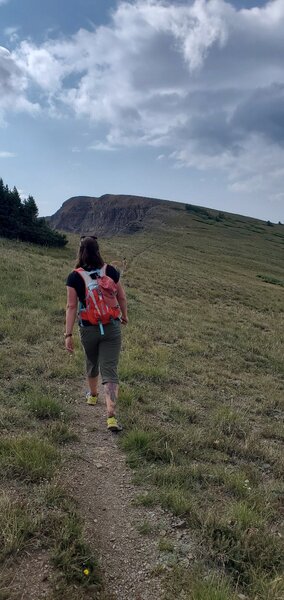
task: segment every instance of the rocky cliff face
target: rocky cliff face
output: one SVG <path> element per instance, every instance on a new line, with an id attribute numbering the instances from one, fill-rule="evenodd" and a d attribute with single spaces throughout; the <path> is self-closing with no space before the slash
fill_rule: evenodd
<path id="1" fill-rule="evenodd" d="M 96 234 L 99 236 L 111 236 L 120 233 L 134 233 L 144 228 L 149 221 L 156 220 L 161 218 L 161 211 L 172 209 L 177 206 L 183 206 L 172 202 L 136 196 L 116 195 L 104 195 L 98 198 L 83 196 L 73 197 L 64 202 L 62 206 L 55 214 L 48 218 L 50 225 L 56 229 L 75 233 L 88 234 Z"/>

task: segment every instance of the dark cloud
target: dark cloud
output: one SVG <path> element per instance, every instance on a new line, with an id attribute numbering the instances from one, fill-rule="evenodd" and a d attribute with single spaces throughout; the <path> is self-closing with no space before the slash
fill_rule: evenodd
<path id="1" fill-rule="evenodd" d="M 6 96 L 5 95 L 10 93 L 14 89 L 15 85 L 15 78 L 19 73 L 19 69 L 14 65 L 9 52 L 6 48 L 0 47 L 0 94 L 2 98 Z"/>
<path id="2" fill-rule="evenodd" d="M 236 110 L 232 120 L 232 127 L 235 129 L 241 129 L 244 134 L 255 133 L 262 135 L 274 142 L 279 144 L 284 145 L 284 84 L 275 84 L 266 88 L 258 89 L 244 102 L 240 104 Z"/>
<path id="3" fill-rule="evenodd" d="M 134 55 L 129 57 L 129 69 L 131 73 L 131 80 L 134 87 L 138 89 L 152 90 L 164 88 L 166 90 L 173 90 L 177 88 L 184 88 L 189 78 L 186 63 L 180 59 L 180 51 L 174 41 L 173 36 L 168 33 L 157 32 L 154 36 L 150 37 L 147 44 L 145 42 L 141 52 L 139 52 L 139 45 Z"/>
<path id="4" fill-rule="evenodd" d="M 29 112 L 38 111 L 39 107 L 37 104 L 33 104 L 26 98 L 27 80 L 20 67 L 16 63 L 8 50 L 0 46 L 0 108 L 1 112 L 0 116 L 2 121 L 4 112 L 16 110 Z"/>

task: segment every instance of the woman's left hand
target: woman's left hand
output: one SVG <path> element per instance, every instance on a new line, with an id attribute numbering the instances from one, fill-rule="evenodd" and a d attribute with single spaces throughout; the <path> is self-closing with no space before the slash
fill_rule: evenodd
<path id="1" fill-rule="evenodd" d="M 66 350 L 70 353 L 73 353 L 74 351 L 74 345 L 73 338 L 74 337 L 70 336 L 65 339 L 65 346 Z"/>

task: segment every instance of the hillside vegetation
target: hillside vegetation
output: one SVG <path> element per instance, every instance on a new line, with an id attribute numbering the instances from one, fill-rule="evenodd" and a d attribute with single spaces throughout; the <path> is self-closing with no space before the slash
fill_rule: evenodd
<path id="1" fill-rule="evenodd" d="M 65 235 L 51 229 L 44 218 L 38 218 L 38 209 L 34 198 L 30 196 L 22 201 L 19 192 L 15 186 L 11 191 L 6 184 L 6 187 L 0 177 L 0 236 L 12 239 L 17 239 L 42 245 L 61 247 L 67 245 L 67 240 Z"/>
<path id="2" fill-rule="evenodd" d="M 126 429 L 119 442 L 134 470 L 137 487 L 137 502 L 150 507 L 158 503 L 179 517 L 181 526 L 191 531 L 195 550 L 179 556 L 170 536 L 162 537 L 145 522 L 141 527 L 141 535 L 157 536 L 163 563 L 152 575 L 165 577 L 165 600 L 180 598 L 187 600 L 280 600 L 284 593 L 282 574 L 283 546 L 280 517 L 283 488 L 281 484 L 283 431 L 283 316 L 284 312 L 283 227 L 269 227 L 258 221 L 229 215 L 217 221 L 187 210 L 177 210 L 167 215 L 163 225 L 147 233 L 102 240 L 102 252 L 107 261 L 127 259 L 123 279 L 129 301 L 129 325 L 124 331 L 124 344 L 120 367 L 121 384 L 120 415 Z M 65 295 L 64 281 L 74 262 L 78 238 L 71 235 L 67 249 L 39 249 L 17 242 L 1 241 L 2 277 L 0 331 L 1 351 L 1 404 L 0 423 L 3 435 L 0 447 L 0 470 L 4 491 L 1 497 L 3 528 L 0 558 L 4 565 L 0 591 L 0 598 L 9 598 L 9 582 L 16 559 L 19 565 L 26 547 L 31 553 L 48 552 L 54 569 L 52 598 L 93 598 L 93 590 L 100 586 L 93 572 L 85 579 L 81 570 L 85 560 L 95 561 L 96 549 L 90 549 L 84 540 L 82 519 L 59 479 L 65 444 L 72 438 L 73 406 L 79 381 L 83 378 L 83 361 L 78 339 L 75 357 L 66 356 L 63 345 Z"/>

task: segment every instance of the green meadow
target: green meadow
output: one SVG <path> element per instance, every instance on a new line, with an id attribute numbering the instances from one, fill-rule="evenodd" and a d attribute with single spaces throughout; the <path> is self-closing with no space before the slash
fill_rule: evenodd
<path id="1" fill-rule="evenodd" d="M 283 569 L 283 530 L 281 526 L 281 505 L 283 501 L 283 410 L 284 372 L 283 355 L 284 278 L 283 257 L 284 225 L 273 225 L 235 215 L 189 211 L 175 206 L 156 227 L 135 235 L 101 240 L 102 254 L 108 262 L 127 260 L 123 280 L 129 302 L 129 325 L 125 329 L 120 368 L 121 382 L 119 412 L 125 428 L 119 444 L 134 472 L 137 494 L 136 502 L 147 506 L 160 505 L 181 519 L 192 534 L 195 550 L 188 565 L 181 564 L 171 539 L 160 539 L 160 549 L 172 565 L 161 574 L 165 579 L 165 600 L 180 598 L 187 600 L 280 600 L 284 596 Z M 57 483 L 66 444 L 73 440 L 74 404 L 78 387 L 84 375 L 82 354 L 77 336 L 75 356 L 68 356 L 64 348 L 65 280 L 75 261 L 78 238 L 70 235 L 68 246 L 62 249 L 48 249 L 18 242 L 1 239 L 0 386 L 0 474 L 3 492 L 0 501 L 2 579 L 0 583 L 0 599 L 10 598 L 7 577 L 26 548 L 44 548 L 49 554 L 54 571 L 54 598 L 78 600 L 101 583 L 96 576 L 83 577 L 81 565 L 87 560 L 96 561 L 84 539 L 82 517 L 73 501 Z M 141 527 L 140 535 L 154 535 L 146 521 Z"/>

